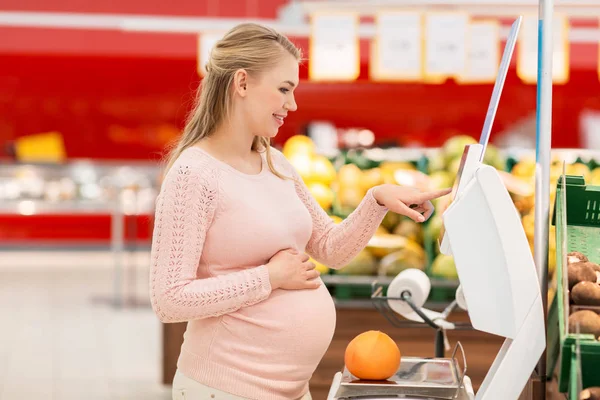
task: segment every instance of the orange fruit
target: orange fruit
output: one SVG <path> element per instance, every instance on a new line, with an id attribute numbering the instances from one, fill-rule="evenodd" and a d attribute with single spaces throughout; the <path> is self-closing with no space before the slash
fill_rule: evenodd
<path id="1" fill-rule="evenodd" d="M 345 352 L 345 364 L 349 371 L 357 378 L 367 380 L 385 380 L 391 377 L 397 372 L 400 365 L 401 358 L 401 354 L 399 349 L 395 342 L 386 334 L 380 331 L 375 331 L 371 330 L 363 333 L 355 337 L 348 345 Z"/>

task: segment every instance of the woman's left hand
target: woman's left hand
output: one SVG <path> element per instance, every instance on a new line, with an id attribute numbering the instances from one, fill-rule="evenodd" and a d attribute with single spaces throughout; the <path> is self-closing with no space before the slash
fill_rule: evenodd
<path id="1" fill-rule="evenodd" d="M 433 214 L 434 208 L 431 200 L 444 196 L 450 193 L 452 189 L 450 188 L 434 191 L 422 192 L 415 188 L 390 184 L 384 184 L 376 187 L 373 192 L 376 201 L 381 205 L 398 214 L 407 216 L 416 222 L 424 222 Z"/>

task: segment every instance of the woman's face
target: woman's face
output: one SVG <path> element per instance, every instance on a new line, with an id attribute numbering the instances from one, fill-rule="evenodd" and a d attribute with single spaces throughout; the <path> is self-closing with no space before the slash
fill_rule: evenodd
<path id="1" fill-rule="evenodd" d="M 294 91 L 299 82 L 299 65 L 297 59 L 287 52 L 276 65 L 260 74 L 254 78 L 248 77 L 244 111 L 246 119 L 249 123 L 251 131 L 254 135 L 271 138 L 276 136 L 280 127 L 284 124 L 285 118 L 289 112 L 297 109 L 294 96 Z"/>

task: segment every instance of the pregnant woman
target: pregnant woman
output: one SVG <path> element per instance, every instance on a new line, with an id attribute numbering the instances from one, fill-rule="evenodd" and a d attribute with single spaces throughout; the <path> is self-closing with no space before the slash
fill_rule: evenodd
<path id="1" fill-rule="evenodd" d="M 188 322 L 173 384 L 173 399 L 222 399 L 285 400 L 310 399 L 309 380 L 327 349 L 334 333 L 336 315 L 333 301 L 308 255 L 333 268 L 342 267 L 365 247 L 388 211 L 406 215 L 419 222 L 425 221 L 434 212 L 430 200 L 448 194 L 449 190 L 427 193 L 410 188 L 387 184 L 370 189 L 360 205 L 345 221 L 336 226 L 312 197 L 296 171 L 280 152 L 270 146 L 270 140 L 284 123 L 286 116 L 297 109 L 294 94 L 299 82 L 300 51 L 285 37 L 268 28 L 253 24 L 242 24 L 229 31 L 213 48 L 196 104 L 180 140 L 171 152 L 164 180 L 157 201 L 153 239 L 150 287 L 152 308 L 163 323 Z"/>

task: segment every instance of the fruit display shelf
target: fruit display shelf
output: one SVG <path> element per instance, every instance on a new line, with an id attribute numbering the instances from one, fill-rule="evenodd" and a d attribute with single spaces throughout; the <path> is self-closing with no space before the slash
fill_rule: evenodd
<path id="1" fill-rule="evenodd" d="M 465 146 L 476 142 L 471 136 L 461 135 L 450 138 L 441 148 L 379 148 L 357 149 L 321 153 L 309 137 L 298 135 L 287 140 L 282 150 L 284 154 L 296 169 L 317 201 L 337 224 L 344 220 L 357 206 L 371 187 L 386 183 L 414 186 L 422 190 L 433 190 L 451 186 L 454 182 L 459 161 Z M 326 265 L 316 264 L 319 270 L 326 279 L 334 279 L 330 285 L 336 298 L 340 300 L 354 300 L 367 299 L 370 295 L 370 285 L 360 285 L 355 277 L 383 277 L 392 278 L 405 269 L 414 268 L 423 270 L 435 282 L 448 281 L 448 285 L 433 284 L 430 300 L 443 304 L 453 300 L 455 292 L 456 270 L 452 257 L 440 254 L 438 241 L 442 225 L 441 216 L 450 198 L 443 198 L 433 202 L 437 210 L 427 222 L 418 224 L 409 219 L 393 213 L 388 213 L 367 247 L 341 270 L 331 270 Z M 494 166 L 499 171 L 521 217 L 530 246 L 533 251 L 534 223 L 535 154 L 532 150 L 516 148 L 501 149 L 489 144 L 485 157 L 486 164 Z M 582 175 L 592 184 L 600 184 L 600 151 L 577 149 L 554 149 L 552 153 L 551 180 L 554 185 L 562 171 L 562 160 L 567 162 L 567 174 Z M 554 276 L 556 245 L 554 227 L 551 227 L 549 249 L 549 278 Z M 553 189 L 551 195 L 551 203 L 556 194 Z"/>
<path id="2" fill-rule="evenodd" d="M 548 348 L 549 374 L 556 370 L 560 392 L 565 393 L 569 392 L 569 399 L 580 399 L 576 383 L 581 379 L 581 389 L 600 386 L 600 298 L 600 273 L 595 276 L 595 264 L 600 263 L 600 186 L 588 185 L 582 176 L 567 176 L 558 180 L 553 223 L 556 227 L 556 256 L 557 272 L 555 281 L 556 291 L 548 316 Z M 579 261 L 587 258 L 589 263 Z"/>

